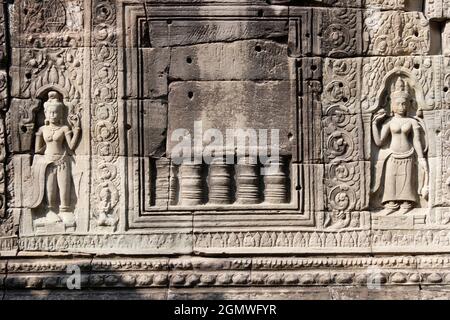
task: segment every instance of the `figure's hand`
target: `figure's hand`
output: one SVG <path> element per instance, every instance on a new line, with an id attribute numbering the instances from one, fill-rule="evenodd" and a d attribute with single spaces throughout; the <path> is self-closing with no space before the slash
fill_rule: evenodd
<path id="1" fill-rule="evenodd" d="M 428 199 L 429 193 L 429 188 L 428 186 L 424 186 L 421 191 L 420 194 L 424 199 Z"/>
<path id="2" fill-rule="evenodd" d="M 381 123 L 387 116 L 386 111 L 384 110 L 382 110 L 380 111 L 374 115 L 373 122 L 373 123 L 377 125 Z"/>
<path id="3" fill-rule="evenodd" d="M 81 115 L 79 114 L 71 114 L 68 119 L 72 127 L 73 128 L 80 129 L 81 125 Z"/>
<path id="4" fill-rule="evenodd" d="M 419 162 L 420 166 L 424 169 L 425 172 L 428 172 L 428 166 L 427 162 L 425 158 L 419 158 Z"/>

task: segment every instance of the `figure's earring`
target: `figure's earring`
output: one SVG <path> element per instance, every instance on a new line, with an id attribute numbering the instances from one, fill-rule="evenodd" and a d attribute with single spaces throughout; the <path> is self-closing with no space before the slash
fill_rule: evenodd
<path id="1" fill-rule="evenodd" d="M 423 118 L 423 109 L 419 107 L 417 110 L 417 114 L 416 112 L 417 117 L 422 118 Z"/>

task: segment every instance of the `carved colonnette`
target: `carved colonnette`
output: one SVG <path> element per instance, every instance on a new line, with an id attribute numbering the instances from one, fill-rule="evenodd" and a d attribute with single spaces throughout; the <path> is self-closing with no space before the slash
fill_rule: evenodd
<path id="1" fill-rule="evenodd" d="M 92 74 L 91 91 L 92 133 L 93 142 L 92 146 L 93 164 L 93 186 L 91 190 L 93 198 L 90 220 L 90 230 L 96 231 L 115 232 L 119 226 L 124 231 L 124 216 L 119 213 L 120 209 L 124 209 L 123 200 L 120 196 L 120 189 L 122 188 L 121 165 L 124 161 L 120 161 L 119 123 L 120 115 L 118 101 L 119 97 L 118 64 L 118 42 L 117 33 L 118 15 L 115 1 L 108 1 L 96 0 L 91 3 L 92 16 L 91 47 L 91 70 Z"/>

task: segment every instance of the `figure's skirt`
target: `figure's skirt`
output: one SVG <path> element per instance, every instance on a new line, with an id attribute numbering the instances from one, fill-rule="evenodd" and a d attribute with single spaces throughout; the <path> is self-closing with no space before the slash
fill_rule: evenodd
<path id="1" fill-rule="evenodd" d="M 384 188 L 383 203 L 394 201 L 395 202 L 418 202 L 417 169 L 416 159 L 414 153 L 408 152 L 406 158 L 404 153 L 403 155 L 393 154 L 387 161 L 386 166 Z"/>

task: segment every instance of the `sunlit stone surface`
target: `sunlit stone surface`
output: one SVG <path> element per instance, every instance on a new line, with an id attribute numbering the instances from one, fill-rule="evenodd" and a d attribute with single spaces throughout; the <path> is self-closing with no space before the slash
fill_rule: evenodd
<path id="1" fill-rule="evenodd" d="M 324 0 L 320 1 L 260 0 L 23 0 L 2 2 L 0 8 L 0 287 L 5 299 L 125 298 L 130 299 L 395 299 L 450 298 L 450 114 L 450 0 Z"/>

